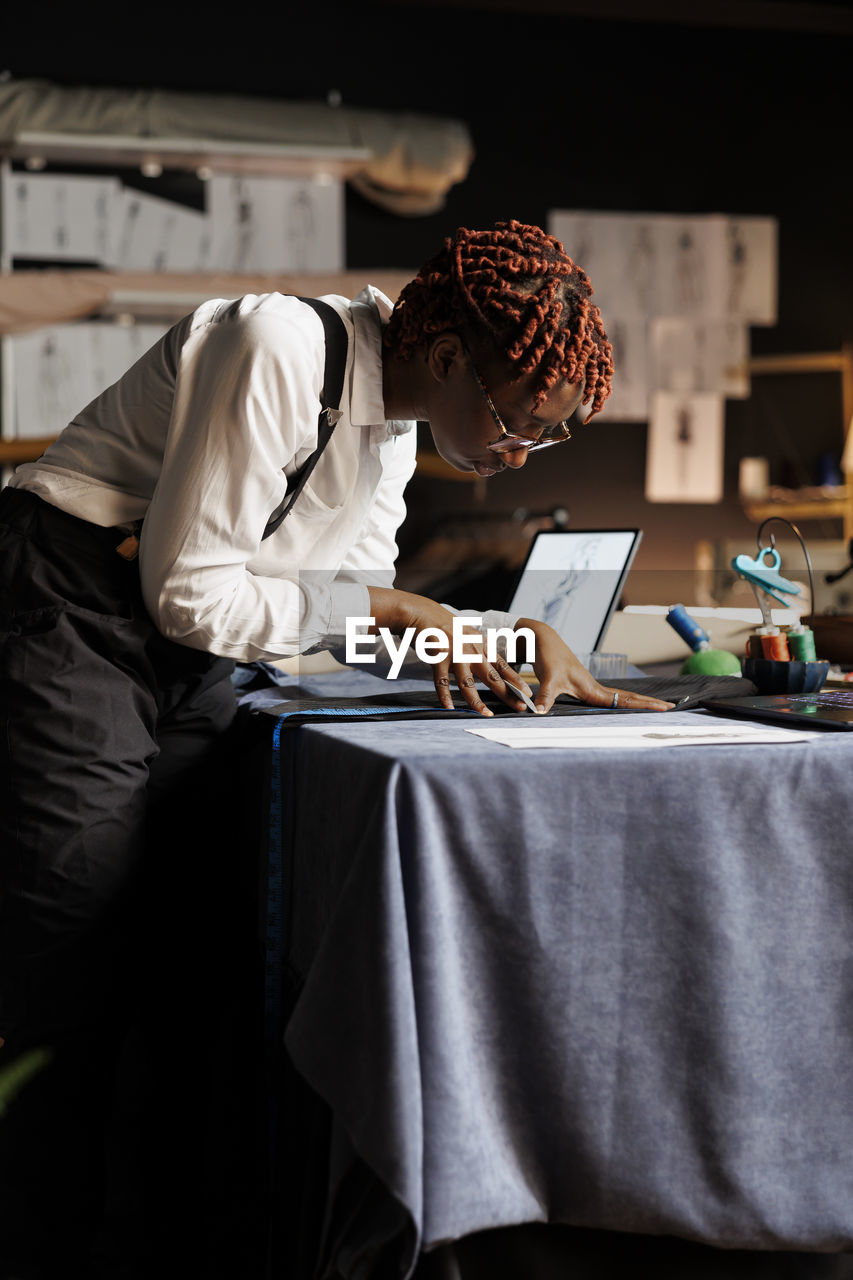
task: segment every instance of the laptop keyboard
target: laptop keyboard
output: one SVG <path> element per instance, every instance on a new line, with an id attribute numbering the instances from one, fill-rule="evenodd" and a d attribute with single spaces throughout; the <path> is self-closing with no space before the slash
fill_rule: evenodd
<path id="1" fill-rule="evenodd" d="M 807 694 L 793 695 L 789 694 L 783 695 L 788 702 L 797 703 L 811 703 L 818 702 L 822 705 L 831 704 L 853 707 L 853 690 L 823 690 L 818 692 Z"/>

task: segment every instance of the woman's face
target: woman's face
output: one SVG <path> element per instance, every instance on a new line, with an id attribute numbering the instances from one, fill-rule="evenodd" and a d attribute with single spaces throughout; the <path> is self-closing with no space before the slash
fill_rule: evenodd
<path id="1" fill-rule="evenodd" d="M 488 445 L 501 440 L 501 422 L 507 433 L 534 441 L 543 428 L 553 427 L 571 418 L 582 400 L 583 388 L 563 382 L 551 389 L 542 404 L 534 412 L 536 373 L 525 375 L 511 383 L 497 364 L 484 361 L 482 366 L 461 349 L 458 359 L 432 397 L 429 422 L 437 451 L 451 465 L 461 471 L 475 470 L 479 476 L 490 476 L 508 467 L 517 469 L 525 465 L 530 452 L 525 446 L 495 453 Z"/>

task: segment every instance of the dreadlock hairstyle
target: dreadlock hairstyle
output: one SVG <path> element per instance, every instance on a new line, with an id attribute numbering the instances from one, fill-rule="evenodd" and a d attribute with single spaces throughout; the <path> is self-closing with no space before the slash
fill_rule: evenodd
<path id="1" fill-rule="evenodd" d="M 460 228 L 402 290 L 385 331 L 384 343 L 403 362 L 434 335 L 451 330 L 496 347 L 508 363 L 512 380 L 537 370 L 533 408 L 539 407 L 552 387 L 562 380 L 584 387 L 583 404 L 593 403 L 587 419 L 597 413 L 610 393 L 613 370 L 612 347 L 606 335 L 588 276 L 569 258 L 560 242 L 536 227 L 509 220 L 482 232 Z"/>

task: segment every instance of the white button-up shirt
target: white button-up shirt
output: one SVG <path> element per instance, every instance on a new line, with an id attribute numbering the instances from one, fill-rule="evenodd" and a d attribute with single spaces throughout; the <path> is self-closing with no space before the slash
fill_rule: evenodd
<path id="1" fill-rule="evenodd" d="M 335 295 L 324 298 L 342 317 L 350 339 L 340 416 L 329 444 L 286 518 L 268 539 L 262 540 L 267 521 L 284 500 L 288 479 L 315 449 L 325 361 L 324 331 L 318 315 L 295 297 L 276 293 L 207 302 L 172 328 L 126 374 L 78 414 L 38 461 L 18 467 L 11 482 L 76 516 L 102 526 L 120 525 L 145 517 L 140 548 L 140 571 L 145 602 L 159 630 L 177 642 L 242 661 L 277 659 L 342 644 L 346 618 L 370 615 L 367 585 L 393 586 L 396 532 L 405 515 L 403 491 L 415 467 L 416 435 L 413 421 L 385 421 L 382 385 L 382 326 L 390 314 L 391 301 L 370 285 L 351 302 Z M 504 614 L 488 614 L 484 625 L 507 625 Z"/>

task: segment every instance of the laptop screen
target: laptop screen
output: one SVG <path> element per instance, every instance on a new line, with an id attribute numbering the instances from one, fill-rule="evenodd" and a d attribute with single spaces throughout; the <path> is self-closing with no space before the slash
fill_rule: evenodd
<path id="1" fill-rule="evenodd" d="M 596 650 L 602 641 L 618 600 L 642 535 L 639 529 L 622 530 L 575 530 L 539 533 L 535 536 L 507 612 L 544 621 L 556 630 L 576 654 L 587 654 Z"/>

